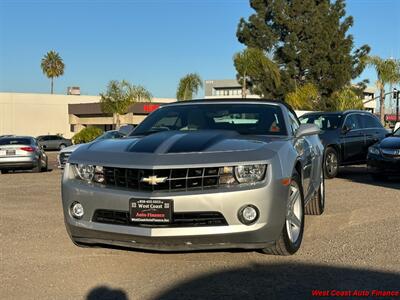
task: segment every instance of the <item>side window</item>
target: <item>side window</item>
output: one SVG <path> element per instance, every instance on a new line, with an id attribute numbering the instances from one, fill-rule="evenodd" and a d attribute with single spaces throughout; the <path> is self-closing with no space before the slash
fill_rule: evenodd
<path id="1" fill-rule="evenodd" d="M 376 118 L 372 116 L 368 115 L 362 115 L 363 125 L 364 128 L 382 128 L 382 126 L 379 120 Z"/>
<path id="2" fill-rule="evenodd" d="M 181 121 L 180 117 L 177 113 L 176 114 L 175 112 L 171 114 L 171 113 L 163 118 L 162 118 L 155 124 L 154 124 L 153 128 L 168 127 L 166 128 L 172 129 L 175 127 L 180 127 L 181 125 Z"/>
<path id="3" fill-rule="evenodd" d="M 288 113 L 289 117 L 289 119 L 290 125 L 289 123 L 291 130 L 291 131 L 294 136 L 296 132 L 300 125 L 300 124 L 295 116 L 290 112 Z"/>
<path id="4" fill-rule="evenodd" d="M 352 130 L 359 129 L 361 129 L 362 128 L 360 123 L 359 120 L 359 116 L 356 114 L 350 114 L 352 115 L 348 115 L 345 121 L 344 125 L 348 128 Z"/>

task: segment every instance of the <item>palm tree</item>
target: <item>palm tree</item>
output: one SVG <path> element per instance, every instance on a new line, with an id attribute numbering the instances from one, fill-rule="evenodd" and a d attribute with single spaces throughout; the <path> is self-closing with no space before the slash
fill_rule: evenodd
<path id="1" fill-rule="evenodd" d="M 126 114 L 130 105 L 136 102 L 147 100 L 150 101 L 152 96 L 151 93 L 141 86 L 135 86 L 124 80 L 120 81 L 113 80 L 109 82 L 106 93 L 100 93 L 100 100 L 101 108 L 104 113 L 113 113 L 113 122 L 116 126 L 116 128 L 120 128 L 120 115 Z"/>
<path id="2" fill-rule="evenodd" d="M 49 78 L 51 78 L 51 94 L 53 94 L 54 78 L 54 77 L 58 77 L 64 74 L 64 70 L 65 66 L 62 59 L 59 54 L 55 51 L 51 50 L 42 58 L 41 63 L 41 68 L 44 74 Z"/>
<path id="3" fill-rule="evenodd" d="M 185 76 L 181 78 L 177 89 L 176 96 L 178 101 L 192 100 L 195 94 L 197 94 L 198 90 L 203 87 L 202 80 L 200 76 L 196 73 L 190 73 Z"/>
<path id="4" fill-rule="evenodd" d="M 135 102 L 140 102 L 147 101 L 151 102 L 152 96 L 152 95 L 147 89 L 142 86 L 138 85 L 139 86 L 132 85 L 131 88 L 131 92 L 130 90 L 133 100 L 134 98 Z"/>
<path id="5" fill-rule="evenodd" d="M 269 78 L 274 87 L 278 87 L 280 84 L 280 74 L 278 66 L 271 60 L 267 57 L 261 49 L 255 48 L 247 48 L 240 52 L 236 53 L 233 58 L 235 68 L 238 73 L 237 76 L 239 81 L 242 85 L 242 97 L 246 98 L 248 90 L 248 84 L 252 83 L 256 85 L 257 81 L 261 80 L 265 80 L 265 78 Z"/>
<path id="6" fill-rule="evenodd" d="M 384 119 L 385 113 L 385 87 L 387 84 L 394 85 L 400 82 L 400 61 L 393 59 L 383 59 L 377 56 L 372 56 L 367 58 L 367 64 L 374 67 L 376 71 L 378 79 L 376 83 L 378 88 L 380 91 L 379 103 L 380 111 L 380 119 L 383 125 L 385 123 Z"/>

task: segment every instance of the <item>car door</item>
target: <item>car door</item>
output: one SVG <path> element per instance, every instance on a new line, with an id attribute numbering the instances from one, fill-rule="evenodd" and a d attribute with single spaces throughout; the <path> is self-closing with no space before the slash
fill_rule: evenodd
<path id="1" fill-rule="evenodd" d="M 368 150 L 368 146 L 369 147 L 374 144 L 386 137 L 387 132 L 386 131 L 380 122 L 375 116 L 368 114 L 363 114 L 361 117 L 363 122 L 363 126 L 365 131 L 366 136 L 365 155 L 367 155 Z"/>
<path id="2" fill-rule="evenodd" d="M 59 149 L 59 146 L 61 141 L 61 137 L 57 136 L 58 135 L 53 135 L 52 137 L 51 135 L 50 146 L 51 144 L 51 149 L 55 149 L 53 150 Z"/>
<path id="3" fill-rule="evenodd" d="M 347 115 L 344 121 L 341 134 L 341 140 L 343 151 L 341 161 L 342 164 L 347 164 L 356 163 L 365 160 L 365 133 L 362 127 L 360 118 L 358 113 L 353 113 L 348 115 Z"/>

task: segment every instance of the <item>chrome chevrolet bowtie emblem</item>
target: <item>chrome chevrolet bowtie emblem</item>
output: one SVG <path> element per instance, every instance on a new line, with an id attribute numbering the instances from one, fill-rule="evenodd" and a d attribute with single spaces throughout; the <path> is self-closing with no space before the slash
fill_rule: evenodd
<path id="1" fill-rule="evenodd" d="M 167 179 L 169 177 L 162 177 L 158 178 L 157 176 L 150 176 L 146 178 L 142 177 L 141 180 L 141 182 L 143 182 L 147 183 L 151 185 L 156 185 L 160 183 L 164 183 Z"/>

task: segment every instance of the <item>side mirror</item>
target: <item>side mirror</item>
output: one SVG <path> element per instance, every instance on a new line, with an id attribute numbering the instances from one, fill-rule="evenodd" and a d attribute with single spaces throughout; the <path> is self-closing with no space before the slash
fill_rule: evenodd
<path id="1" fill-rule="evenodd" d="M 296 132 L 295 137 L 298 138 L 305 136 L 316 135 L 320 134 L 321 130 L 320 129 L 317 125 L 313 124 L 301 124 L 297 131 Z"/>
<path id="2" fill-rule="evenodd" d="M 347 134 L 350 130 L 351 132 L 351 128 L 347 127 L 349 126 L 344 125 L 342 128 L 342 133 Z"/>

